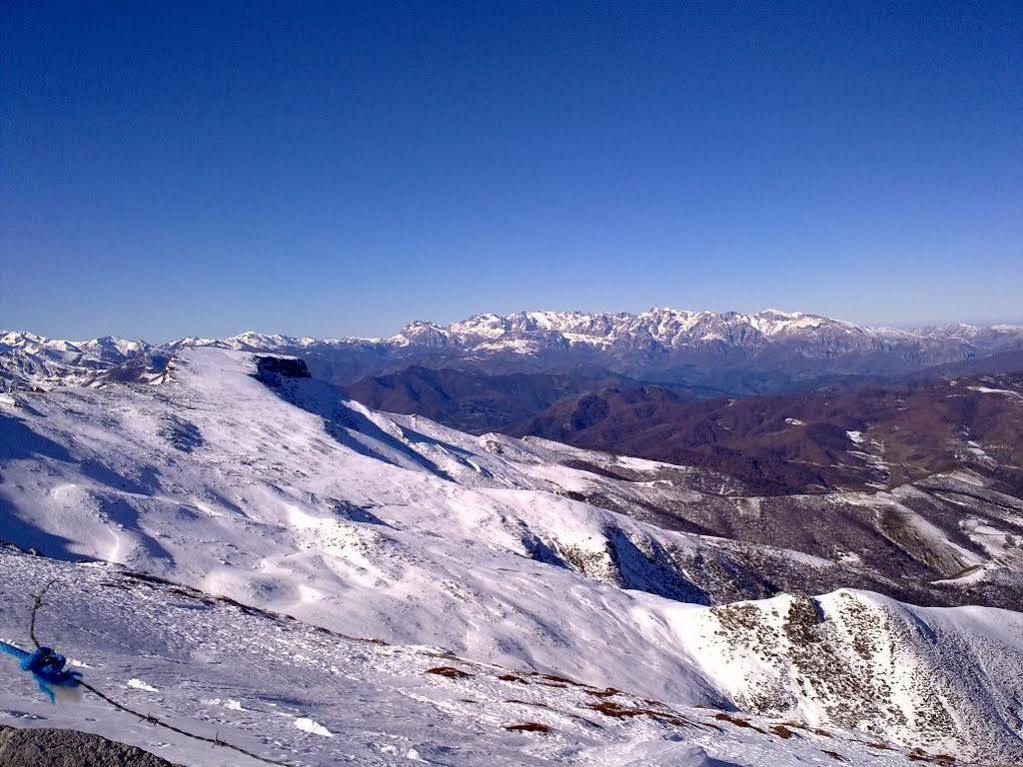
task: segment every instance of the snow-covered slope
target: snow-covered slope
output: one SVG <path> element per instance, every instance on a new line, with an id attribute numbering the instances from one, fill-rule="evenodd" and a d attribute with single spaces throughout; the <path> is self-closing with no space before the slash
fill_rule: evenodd
<path id="1" fill-rule="evenodd" d="M 596 767 L 792 767 L 841 761 L 858 767 L 907 765 L 907 757 L 926 764 L 939 752 L 909 751 L 882 737 L 773 718 L 670 704 L 553 675 L 542 675 L 467 660 L 426 647 L 393 645 L 316 629 L 297 620 L 244 607 L 177 586 L 152 581 L 110 566 L 65 564 L 0 548 L 0 638 L 25 643 L 32 592 L 53 580 L 37 622 L 39 637 L 65 651 L 90 683 L 115 700 L 198 735 L 218 738 L 257 754 L 300 767 L 354 764 L 371 766 L 429 764 L 463 767 L 575 764 Z M 86 692 L 78 703 L 51 705 L 40 697 L 28 679 L 0 657 L 0 725 L 79 728 L 145 748 L 173 762 L 192 766 L 254 767 L 260 762 L 183 737 L 114 710 Z"/>
<path id="2" fill-rule="evenodd" d="M 396 419 L 341 400 L 329 385 L 307 377 L 301 362 L 215 348 L 184 349 L 150 382 L 5 395 L 0 405 L 0 537 L 60 559 L 90 558 L 118 563 L 348 635 L 374 637 L 394 643 L 434 646 L 480 663 L 564 676 L 602 688 L 610 686 L 675 706 L 764 709 L 761 698 L 734 678 L 756 649 L 728 636 L 719 613 L 700 604 L 761 593 L 763 575 L 782 579 L 835 567 L 834 563 L 795 553 L 661 529 L 570 497 L 607 477 L 553 461 L 558 445 L 464 435 L 411 416 Z M 867 656 L 881 669 L 895 643 L 902 658 L 924 659 L 908 675 L 955 668 L 965 682 L 942 676 L 949 725 L 938 734 L 922 717 L 894 720 L 888 737 L 907 746 L 948 747 L 989 759 L 1019 755 L 1018 674 L 1009 673 L 1022 645 L 1018 614 L 986 610 L 951 611 L 945 624 L 934 613 L 887 602 L 901 619 L 879 624 L 871 641 L 857 639 L 859 628 L 842 614 L 810 645 L 777 644 L 786 680 L 799 651 L 826 658 L 836 653 L 850 669 Z M 812 692 L 778 681 L 787 696 L 772 712 L 859 728 L 886 721 L 882 713 L 904 705 L 907 685 L 870 688 L 882 710 L 881 718 L 850 721 L 834 713 L 848 690 L 817 683 Z M 154 638 L 171 629 L 156 619 L 144 655 L 163 678 L 204 659 L 191 647 L 207 645 L 209 636 L 171 641 Z M 301 714 L 330 730 L 351 727 L 326 689 L 313 696 L 323 708 Z M 249 627 L 230 633 L 251 638 L 251 657 L 272 646 L 274 633 Z M 278 672 L 297 690 L 316 685 L 284 659 Z M 500 763 L 501 740 L 459 763 Z M 380 705 L 399 718 L 401 706 L 368 696 L 363 727 Z M 955 631 L 905 634 L 900 625 L 955 625 Z M 612 459 L 653 477 L 665 467 L 632 459 Z M 608 765 L 640 758 L 606 742 Z M 878 599 L 858 592 L 842 592 L 869 611 Z M 967 724 L 988 718 L 996 739 Z M 135 629 L 112 624 L 108 640 Z M 305 700 L 287 698 L 293 718 Z M 232 689 L 244 688 L 244 672 L 237 672 Z M 611 720 L 651 718 L 617 712 Z M 488 690 L 505 703 L 517 695 Z M 573 734 L 568 749 L 584 754 Z M 570 761 L 564 752 L 542 758 Z"/>
<path id="3" fill-rule="evenodd" d="M 475 658 L 555 669 L 602 685 L 631 686 L 665 698 L 710 702 L 718 700 L 663 633 L 633 619 L 637 596 L 618 587 L 629 585 L 702 602 L 714 584 L 702 570 L 687 578 L 686 562 L 707 561 L 726 574 L 742 573 L 728 542 L 665 531 L 559 495 L 546 475 L 555 468 L 505 461 L 501 444 L 475 451 L 402 427 L 390 418 L 338 400 L 333 388 L 306 378 L 276 377 L 276 393 L 255 377 L 256 360 L 245 353 L 200 349 L 181 353 L 164 384 L 63 390 L 21 398 L 4 409 L 0 505 L 8 514 L 4 538 L 51 555 L 113 561 L 182 580 L 203 589 L 302 617 L 332 628 L 397 641 L 434 643 Z M 802 555 L 798 567 L 828 566 Z M 602 637 L 618 635 L 631 641 L 606 645 Z M 556 596 L 562 602 L 557 612 L 547 608 Z M 487 437 L 468 439 L 486 446 Z"/>

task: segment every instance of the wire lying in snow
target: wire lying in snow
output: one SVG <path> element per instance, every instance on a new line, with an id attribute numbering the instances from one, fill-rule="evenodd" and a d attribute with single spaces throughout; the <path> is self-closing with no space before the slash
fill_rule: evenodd
<path id="1" fill-rule="evenodd" d="M 113 699 L 89 683 L 84 681 L 80 672 L 65 670 L 66 658 L 52 649 L 41 645 L 36 637 L 35 630 L 37 614 L 43 603 L 43 598 L 55 581 L 50 581 L 35 595 L 30 615 L 29 634 L 35 650 L 31 652 L 0 640 L 0 651 L 19 659 L 21 669 L 32 674 L 40 690 L 55 704 L 56 700 L 54 688 L 82 688 L 90 692 L 115 709 L 132 715 L 152 725 L 163 728 L 189 738 L 234 751 L 261 762 L 286 767 L 293 767 L 289 763 L 262 756 L 222 740 L 218 737 L 209 737 L 187 731 L 150 714 L 144 714 Z"/>
<path id="2" fill-rule="evenodd" d="M 49 589 L 56 581 L 49 580 L 40 592 L 34 595 L 33 605 L 31 610 L 29 630 L 30 639 L 36 648 L 40 649 L 41 646 L 35 635 L 35 628 L 37 613 L 43 603 L 43 598 Z"/>

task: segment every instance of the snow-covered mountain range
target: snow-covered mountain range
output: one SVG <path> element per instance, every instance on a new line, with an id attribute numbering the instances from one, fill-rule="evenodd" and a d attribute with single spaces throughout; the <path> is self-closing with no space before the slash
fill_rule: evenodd
<path id="1" fill-rule="evenodd" d="M 98 385 L 12 391 L 0 396 L 0 538 L 46 557 L 1 552 L 2 638 L 22 642 L 32 589 L 54 577 L 53 604 L 39 626 L 105 690 L 296 765 L 387 764 L 793 765 L 807 763 L 1011 763 L 1023 757 L 1023 620 L 1020 613 L 991 607 L 916 607 L 876 593 L 906 586 L 872 569 L 870 551 L 807 552 L 657 525 L 657 511 L 715 506 L 715 513 L 770 522 L 769 506 L 729 478 L 711 472 L 493 434 L 470 436 L 419 417 L 383 414 L 346 399 L 297 359 L 225 348 L 228 343 L 189 343 L 172 350 L 157 372 L 87 379 Z M 946 575 L 916 592 L 940 603 L 956 603 L 957 581 L 1010 590 L 1021 566 L 1016 532 L 1021 510 L 974 472 L 958 470 L 875 500 L 863 493 L 833 494 L 803 507 L 802 524 L 810 528 L 849 505 L 865 509 L 855 526 L 877 525 L 877 536 Z M 30 689 L 10 685 L 0 696 L 0 708 L 11 720 L 72 725 L 145 746 L 183 764 L 209 764 L 209 753 L 109 711 L 89 697 L 80 709 L 32 703 Z M 83 344 L 53 351 L 53 363 L 82 369 Z M 945 518 L 958 514 L 972 524 L 959 530 Z M 227 753 L 217 764 L 247 764 Z M 153 361 L 152 348 L 129 358 Z"/>
<path id="2" fill-rule="evenodd" d="M 505 315 L 483 314 L 448 325 L 414 321 L 389 339 L 313 339 L 248 332 L 222 339 L 188 337 L 160 345 L 110 338 L 79 342 L 48 339 L 12 330 L 0 335 L 0 384 L 8 386 L 47 386 L 70 381 L 82 383 L 116 366 L 165 358 L 180 348 L 208 346 L 247 351 L 265 351 L 302 356 L 317 376 L 343 386 L 364 377 L 416 365 L 476 369 L 491 372 L 572 372 L 584 369 L 609 371 L 639 379 L 721 389 L 779 390 L 795 382 L 839 376 L 892 375 L 1023 348 L 1023 326 L 1005 325 L 982 327 L 960 324 L 910 330 L 865 327 L 816 315 L 768 310 L 755 314 L 698 312 L 658 307 L 639 314 L 538 311 Z M 737 375 L 757 380 L 755 384 L 735 383 Z"/>
<path id="3" fill-rule="evenodd" d="M 769 309 L 755 314 L 700 312 L 667 308 L 655 308 L 639 314 L 545 311 L 519 312 L 503 316 L 487 313 L 445 326 L 423 322 L 411 323 L 389 342 L 408 345 L 453 346 L 481 353 L 505 349 L 523 353 L 536 353 L 559 347 L 587 347 L 606 350 L 665 349 L 681 350 L 709 346 L 721 349 L 757 349 L 793 343 L 808 356 L 826 357 L 853 352 L 889 351 L 901 346 L 914 347 L 926 354 L 949 348 L 985 350 L 1020 342 L 1023 328 L 1007 325 L 984 328 L 957 323 L 939 327 L 910 330 L 865 327 L 817 315 Z"/>

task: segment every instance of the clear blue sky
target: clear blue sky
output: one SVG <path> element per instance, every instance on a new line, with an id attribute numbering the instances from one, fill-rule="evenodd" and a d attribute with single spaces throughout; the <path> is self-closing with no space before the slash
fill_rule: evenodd
<path id="1" fill-rule="evenodd" d="M 803 309 L 866 322 L 1023 320 L 1023 2 L 602 3 L 543 2 L 60 2 L 9 0 L 1 12 L 0 325 L 65 337 L 119 334 L 159 340 L 186 334 L 222 335 L 249 329 L 317 335 L 389 334 L 409 319 L 453 320 L 479 311 L 536 308 L 640 310 L 655 304 L 714 310 Z"/>

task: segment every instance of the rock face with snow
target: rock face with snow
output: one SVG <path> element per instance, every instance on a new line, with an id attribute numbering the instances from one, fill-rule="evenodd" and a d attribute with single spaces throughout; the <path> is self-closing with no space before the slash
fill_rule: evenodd
<path id="1" fill-rule="evenodd" d="M 816 598 L 785 595 L 757 602 L 736 603 L 704 611 L 691 640 L 699 664 L 715 673 L 734 701 L 746 710 L 808 722 L 816 726 L 839 726 L 924 746 L 933 751 L 965 757 L 963 742 L 972 743 L 972 758 L 985 760 L 995 753 L 1023 757 L 1019 735 L 1021 723 L 1017 694 L 1023 686 L 1023 616 L 1016 612 L 962 608 L 947 610 L 908 607 L 875 594 L 842 590 Z M 977 675 L 975 667 L 958 665 L 963 653 L 986 671 Z"/>

